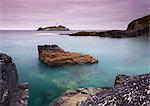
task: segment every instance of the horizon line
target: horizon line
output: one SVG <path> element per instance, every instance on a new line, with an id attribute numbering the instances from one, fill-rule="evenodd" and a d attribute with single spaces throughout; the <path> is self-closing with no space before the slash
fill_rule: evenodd
<path id="1" fill-rule="evenodd" d="M 69 28 L 69 30 L 125 30 L 125 28 L 117 28 L 119 29 L 115 28 L 110 28 L 106 29 L 94 28 Z M 39 28 L 34 29 L 36 28 L 0 28 L 0 30 L 37 30 Z"/>

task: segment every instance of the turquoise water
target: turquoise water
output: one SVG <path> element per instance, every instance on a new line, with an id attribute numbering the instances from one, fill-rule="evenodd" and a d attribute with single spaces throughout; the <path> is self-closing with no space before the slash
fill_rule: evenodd
<path id="1" fill-rule="evenodd" d="M 150 73 L 150 39 L 146 38 L 136 38 L 114 39 L 110 38 L 90 37 L 73 37 L 65 35 L 57 35 L 58 32 L 48 32 L 26 31 L 0 31 L 0 52 L 5 53 L 11 56 L 16 65 L 18 70 L 19 78 L 20 82 L 29 82 L 30 85 L 29 88 L 30 93 L 29 106 L 37 106 L 39 105 L 44 106 L 48 106 L 49 103 L 57 97 L 61 95 L 66 89 L 75 89 L 78 87 L 98 87 L 113 86 L 114 81 L 117 74 L 137 75 L 138 74 Z M 89 54 L 99 60 L 99 64 L 85 65 L 66 66 L 54 67 L 50 67 L 44 64 L 38 59 L 37 45 L 41 44 L 56 44 L 66 50 L 71 51 Z"/>

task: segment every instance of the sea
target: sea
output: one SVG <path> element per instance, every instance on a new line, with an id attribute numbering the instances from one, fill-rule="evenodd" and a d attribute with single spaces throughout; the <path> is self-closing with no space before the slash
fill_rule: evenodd
<path id="1" fill-rule="evenodd" d="M 23 30 L 0 30 L 0 53 L 4 53 L 12 57 L 13 61 L 16 65 L 18 73 L 20 83 L 29 82 L 29 106 L 49 106 L 50 103 L 61 95 L 67 90 L 70 89 L 74 90 L 80 87 L 111 87 L 114 85 L 115 79 L 118 74 L 133 75 L 145 74 L 150 73 L 150 38 L 141 37 L 133 38 L 123 38 L 119 39 L 115 38 L 108 38 L 81 36 L 68 36 L 67 34 L 73 33 L 79 31 L 45 31 Z M 55 44 L 62 48 L 66 51 L 74 52 L 78 52 L 84 54 L 88 54 L 98 59 L 98 64 L 76 65 L 71 65 L 57 66 L 51 67 L 45 64 L 39 60 L 37 46 L 40 45 L 51 45 Z"/>

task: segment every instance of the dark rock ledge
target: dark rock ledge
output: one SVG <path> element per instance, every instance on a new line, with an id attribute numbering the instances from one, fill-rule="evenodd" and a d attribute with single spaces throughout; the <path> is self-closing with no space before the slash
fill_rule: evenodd
<path id="1" fill-rule="evenodd" d="M 28 90 L 28 85 L 27 83 L 23 84 L 19 84 L 17 71 L 16 68 L 15 64 L 12 61 L 11 57 L 8 56 L 4 54 L 0 53 L 0 106 L 27 106 L 28 104 L 29 93 Z"/>
<path id="2" fill-rule="evenodd" d="M 83 88 L 78 89 L 75 91 L 68 91 L 63 95 L 51 103 L 52 106 L 150 106 L 150 74 L 142 74 L 144 75 L 130 76 L 122 75 L 118 75 L 116 78 L 114 87 L 112 88 Z"/>
<path id="3" fill-rule="evenodd" d="M 88 32 L 84 31 L 71 34 L 68 35 L 73 36 L 95 36 L 104 37 L 117 38 L 121 38 L 136 37 L 142 36 L 145 37 L 150 37 L 150 15 L 148 15 L 146 16 L 135 20 L 130 23 L 129 24 L 126 30 L 112 30 L 101 32 Z"/>

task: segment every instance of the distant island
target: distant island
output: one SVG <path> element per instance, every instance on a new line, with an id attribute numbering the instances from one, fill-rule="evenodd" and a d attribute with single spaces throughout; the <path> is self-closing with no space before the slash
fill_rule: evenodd
<path id="1" fill-rule="evenodd" d="M 66 31 L 70 30 L 66 27 L 61 25 L 57 26 L 51 26 L 43 28 L 42 27 L 38 28 L 37 32 L 38 31 Z"/>
<path id="2" fill-rule="evenodd" d="M 150 15 L 146 15 L 148 16 L 145 16 L 141 18 L 135 20 L 130 23 L 129 24 L 126 30 L 111 30 L 103 32 L 91 32 L 83 31 L 71 34 L 68 35 L 72 36 L 95 36 L 104 37 L 119 38 L 135 37 L 140 36 L 144 36 L 149 37 L 150 35 L 149 31 L 150 29 L 149 18 L 150 20 Z"/>

